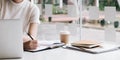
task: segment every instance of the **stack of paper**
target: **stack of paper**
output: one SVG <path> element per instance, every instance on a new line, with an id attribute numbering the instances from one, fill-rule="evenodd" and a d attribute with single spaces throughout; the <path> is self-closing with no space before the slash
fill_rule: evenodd
<path id="1" fill-rule="evenodd" d="M 75 42 L 71 43 L 71 45 L 76 47 L 83 48 L 95 48 L 100 46 L 100 42 L 98 42 L 94 40 L 82 40 Z"/>

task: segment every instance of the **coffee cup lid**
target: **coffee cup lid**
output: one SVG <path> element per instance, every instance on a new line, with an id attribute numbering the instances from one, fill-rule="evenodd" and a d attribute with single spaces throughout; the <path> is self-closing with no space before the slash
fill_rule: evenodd
<path id="1" fill-rule="evenodd" d="M 68 31 L 62 31 L 59 33 L 64 34 L 70 34 L 70 32 Z"/>

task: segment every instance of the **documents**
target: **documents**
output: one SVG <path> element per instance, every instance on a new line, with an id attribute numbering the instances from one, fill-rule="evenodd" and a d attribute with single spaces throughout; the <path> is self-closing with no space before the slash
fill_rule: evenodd
<path id="1" fill-rule="evenodd" d="M 76 47 L 83 48 L 90 48 L 88 49 L 93 48 L 100 47 L 100 42 L 93 40 L 82 40 L 78 41 L 71 43 L 71 45 Z"/>
<path id="2" fill-rule="evenodd" d="M 65 48 L 68 48 L 70 49 L 82 51 L 95 54 L 101 53 L 108 52 L 120 49 L 120 45 L 112 43 L 105 42 L 103 43 L 102 44 L 101 42 L 100 47 L 94 48 L 81 48 L 70 45 Z"/>

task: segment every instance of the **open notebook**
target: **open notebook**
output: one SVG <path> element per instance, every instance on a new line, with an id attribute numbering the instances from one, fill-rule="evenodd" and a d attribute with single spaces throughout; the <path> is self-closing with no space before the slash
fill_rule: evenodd
<path id="1" fill-rule="evenodd" d="M 28 52 L 36 52 L 43 51 L 56 48 L 64 46 L 64 43 L 62 43 L 55 41 L 39 41 L 39 44 L 37 49 L 33 50 L 29 50 Z"/>
<path id="2" fill-rule="evenodd" d="M 77 50 L 90 53 L 95 54 L 107 52 L 114 51 L 120 49 L 120 45 L 112 43 L 106 42 L 103 43 L 102 44 L 101 42 L 100 47 L 94 48 L 81 48 L 70 45 L 66 46 L 66 48 L 73 49 L 73 50 Z"/>

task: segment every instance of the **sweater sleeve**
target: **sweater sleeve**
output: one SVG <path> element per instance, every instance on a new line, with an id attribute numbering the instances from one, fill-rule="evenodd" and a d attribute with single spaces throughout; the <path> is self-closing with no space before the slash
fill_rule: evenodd
<path id="1" fill-rule="evenodd" d="M 30 19 L 30 23 L 38 23 L 39 25 L 40 22 L 39 17 L 40 19 L 40 13 L 39 8 L 35 5 L 33 5 L 32 11 Z"/>

